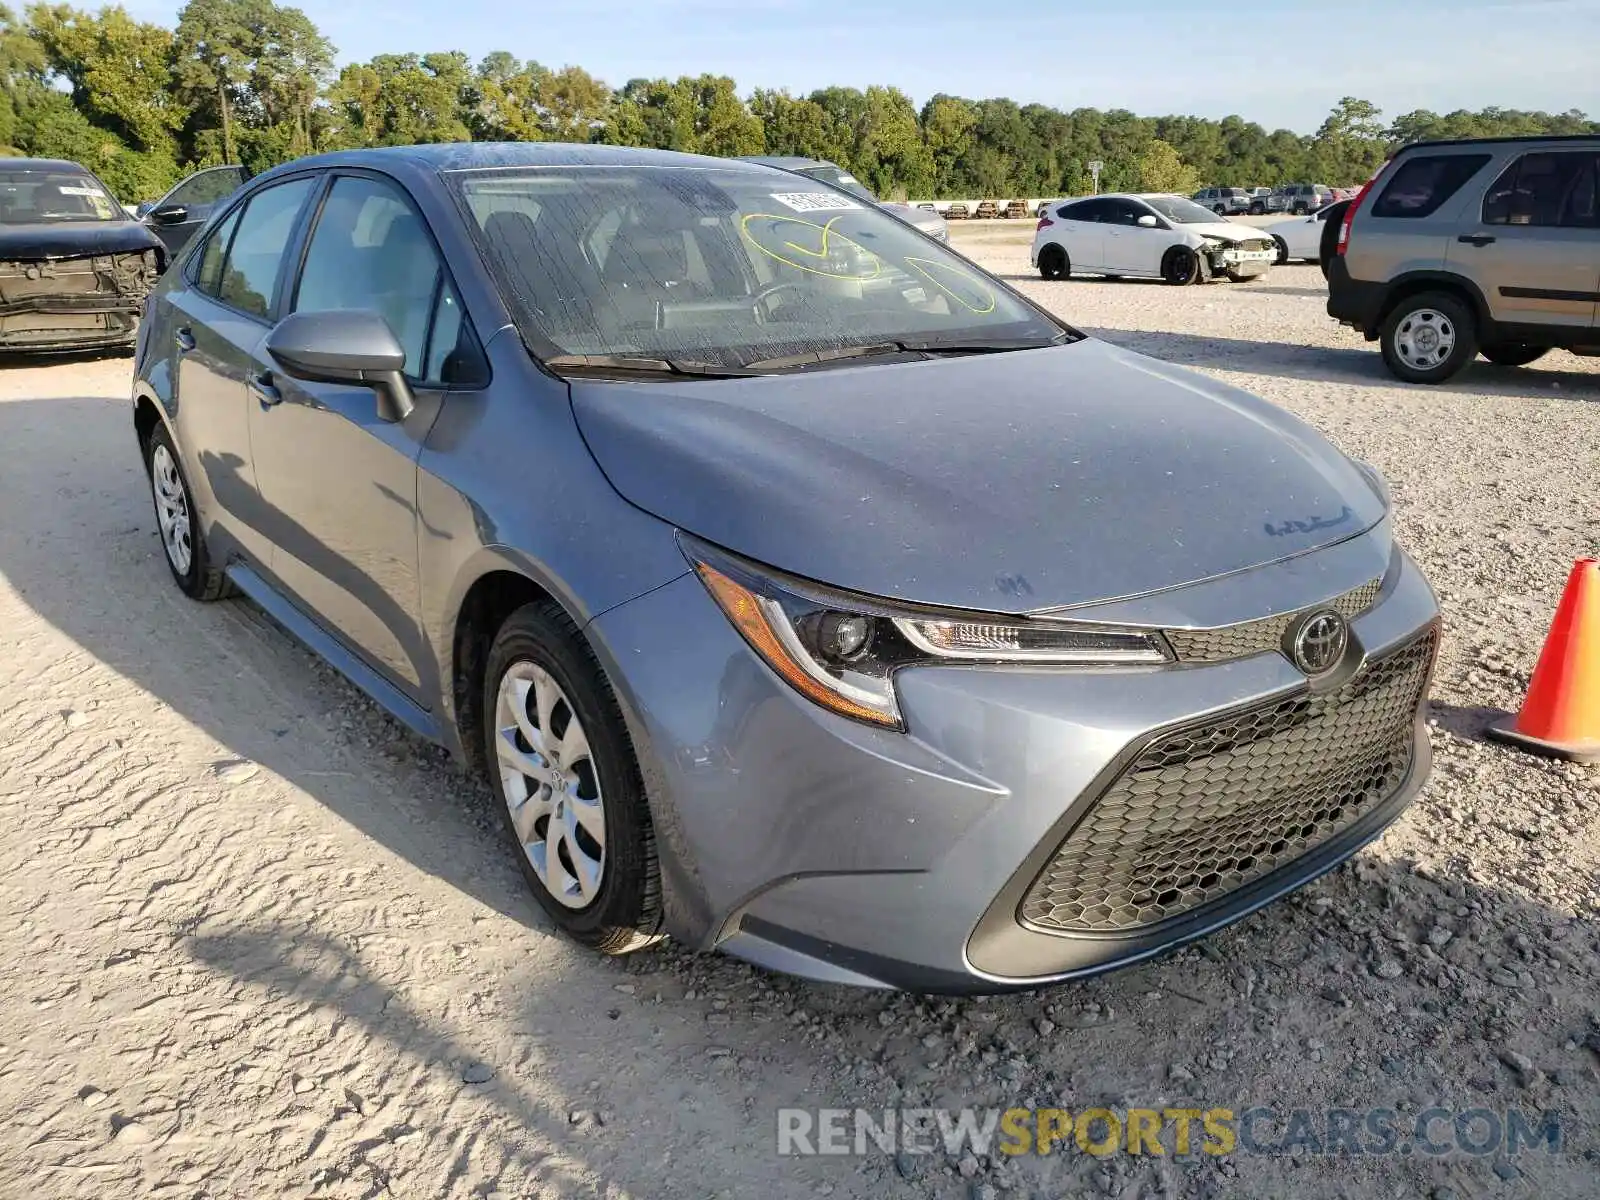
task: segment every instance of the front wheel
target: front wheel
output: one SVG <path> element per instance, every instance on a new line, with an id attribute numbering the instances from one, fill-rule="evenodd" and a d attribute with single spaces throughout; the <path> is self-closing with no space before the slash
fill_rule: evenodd
<path id="1" fill-rule="evenodd" d="M 1432 384 L 1442 383 L 1458 373 L 1477 352 L 1476 320 L 1469 306 L 1456 296 L 1440 291 L 1406 298 L 1391 312 L 1382 329 L 1381 346 L 1383 356 L 1392 373 L 1406 382 Z"/>
<path id="2" fill-rule="evenodd" d="M 524 875 L 545 913 L 573 939 L 604 954 L 621 954 L 648 946 L 663 937 L 661 888 L 653 830 L 641 774 L 613 692 L 577 628 L 558 605 L 550 602 L 527 604 L 509 617 L 494 640 L 486 663 L 484 700 L 486 755 L 493 791 Z"/>
<path id="3" fill-rule="evenodd" d="M 1038 260 L 1038 268 L 1043 279 L 1050 280 L 1061 280 L 1069 278 L 1071 273 L 1070 260 L 1065 250 L 1057 244 L 1051 244 L 1041 249 Z"/>
<path id="4" fill-rule="evenodd" d="M 1205 277 L 1205 268 L 1201 256 L 1187 246 L 1176 246 L 1169 250 L 1163 260 L 1161 270 L 1162 278 L 1169 284 L 1175 286 L 1188 286 L 1201 282 Z"/>
<path id="5" fill-rule="evenodd" d="M 1276 264 L 1281 265 L 1287 264 L 1289 260 L 1289 249 L 1285 240 L 1281 235 L 1273 235 L 1273 239 L 1277 249 Z"/>
<path id="6" fill-rule="evenodd" d="M 1485 359 L 1494 364 L 1507 367 L 1519 367 L 1528 365 L 1548 354 L 1549 348 L 1519 343 L 1507 343 L 1491 346 L 1485 346 L 1480 349 L 1480 353 Z"/>

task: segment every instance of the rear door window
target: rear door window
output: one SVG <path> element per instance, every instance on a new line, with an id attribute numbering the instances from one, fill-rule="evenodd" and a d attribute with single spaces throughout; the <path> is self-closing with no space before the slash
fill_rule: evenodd
<path id="1" fill-rule="evenodd" d="M 247 201 L 228 250 L 216 298 L 243 312 L 264 318 L 276 307 L 276 288 L 284 256 L 291 240 L 300 211 L 312 188 L 313 180 L 308 176 L 265 188 Z"/>
<path id="2" fill-rule="evenodd" d="M 194 273 L 193 281 L 196 289 L 213 298 L 218 298 L 223 274 L 223 266 L 228 248 L 239 219 L 239 209 L 231 213 L 207 236 L 198 256 L 198 265 Z"/>
<path id="3" fill-rule="evenodd" d="M 1596 226 L 1596 155 L 1584 152 L 1544 152 L 1524 155 L 1504 171 L 1487 192 L 1483 206 L 1483 220 L 1485 224 L 1591 228 Z"/>
<path id="4" fill-rule="evenodd" d="M 1432 215 L 1490 160 L 1489 154 L 1416 155 L 1401 163 L 1382 191 L 1372 210 L 1373 217 L 1419 219 Z"/>

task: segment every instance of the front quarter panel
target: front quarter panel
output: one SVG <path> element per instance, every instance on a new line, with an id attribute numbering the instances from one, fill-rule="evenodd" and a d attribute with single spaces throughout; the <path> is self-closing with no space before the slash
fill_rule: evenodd
<path id="1" fill-rule="evenodd" d="M 574 420 L 567 385 L 537 368 L 514 330 L 507 327 L 487 344 L 494 381 L 485 391 L 448 395 L 418 461 L 418 543 L 422 622 L 439 667 L 439 703 L 454 725 L 453 664 L 455 631 L 462 604 L 474 584 L 492 570 L 524 576 L 554 597 L 580 627 L 609 609 L 680 576 L 688 569 L 670 526 L 625 502 L 611 487 L 590 454 Z M 640 384 L 639 403 L 649 403 L 650 384 Z"/>

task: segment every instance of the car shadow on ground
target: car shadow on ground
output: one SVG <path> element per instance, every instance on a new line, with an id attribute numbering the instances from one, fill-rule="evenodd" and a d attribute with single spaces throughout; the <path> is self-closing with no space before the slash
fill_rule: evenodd
<path id="1" fill-rule="evenodd" d="M 512 962 L 493 984 L 506 1013 L 488 1024 L 544 1040 L 499 1043 L 496 1084 L 483 1093 L 508 1125 L 570 1149 L 604 1180 L 634 1195 L 781 1194 L 898 1197 L 975 1196 L 992 1181 L 1019 1195 L 1325 1196 L 1424 1194 L 1431 1185 L 1479 1195 L 1525 1173 L 1540 1196 L 1580 1197 L 1593 1178 L 1590 1141 L 1492 1173 L 1493 1158 L 1245 1154 L 1177 1160 L 1067 1153 L 1023 1160 L 901 1156 L 777 1161 L 772 1149 L 776 1105 L 1156 1107 L 1182 1101 L 1215 1106 L 1470 1108 L 1552 1107 L 1577 1134 L 1600 1121 L 1586 1013 L 1598 1011 L 1592 977 L 1548 957 L 1548 946 L 1593 946 L 1600 929 L 1469 877 L 1466 858 L 1427 865 L 1366 855 L 1303 892 L 1189 948 L 1107 977 L 982 1001 L 932 1001 L 779 979 L 722 957 L 666 948 L 619 963 L 575 955 L 555 978 Z M 0 572 L 47 623 L 235 754 L 262 765 L 389 851 L 540 937 L 551 936 L 474 781 L 466 781 L 242 600 L 198 606 L 176 592 L 163 561 L 125 399 L 81 398 L 0 403 L 0 507 L 12 515 L 0 532 Z M 377 1043 L 451 1059 L 488 1053 L 449 1025 L 393 997 L 364 959 L 364 939 L 347 942 L 313 928 L 263 927 L 226 911 L 207 914 L 205 932 L 180 935 L 193 960 L 239 981 L 252 1004 L 292 999 L 365 1029 Z M 1486 1056 L 1468 1062 L 1451 1047 L 1492 1037 L 1538 1064 L 1536 1086 Z M 533 1096 L 538 1087 L 608 1114 L 606 1130 L 574 1134 L 572 1118 Z M 571 1195 L 536 1159 L 511 1157 L 502 1190 L 514 1194 L 539 1181 Z M 75 431 L 70 457 L 53 462 L 44 429 L 65 423 Z M 744 1168 L 699 1152 L 736 1137 L 752 1158 Z M 572 1030 L 593 1044 L 585 1057 L 556 1052 Z M 731 1105 L 744 1120 L 736 1131 L 706 1121 Z M 1424 936 L 1443 921 L 1458 933 L 1436 950 Z M 581 1016 L 566 1010 L 599 994 L 602 1006 Z M 1579 1047 L 1553 1066 L 1562 1037 Z M 429 936 L 471 937 L 452 926 Z"/>
<path id="2" fill-rule="evenodd" d="M 1199 334 L 1119 329 L 1078 324 L 1080 330 L 1108 342 L 1176 364 L 1255 375 L 1324 380 L 1408 389 L 1557 399 L 1588 403 L 1600 402 L 1600 374 L 1549 367 L 1545 364 L 1564 361 L 1560 351 L 1530 368 L 1507 368 L 1477 360 L 1445 384 L 1407 385 L 1388 372 L 1376 347 L 1364 344 L 1342 347 L 1310 346 Z"/>

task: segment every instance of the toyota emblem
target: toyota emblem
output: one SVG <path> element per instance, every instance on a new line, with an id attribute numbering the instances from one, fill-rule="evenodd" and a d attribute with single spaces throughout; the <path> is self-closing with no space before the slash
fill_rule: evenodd
<path id="1" fill-rule="evenodd" d="M 1348 624 L 1342 615 L 1332 610 L 1322 610 L 1309 615 L 1300 622 L 1291 639 L 1291 656 L 1295 666 L 1309 676 L 1319 676 L 1333 669 L 1343 658 L 1348 644 L 1349 634 Z"/>

